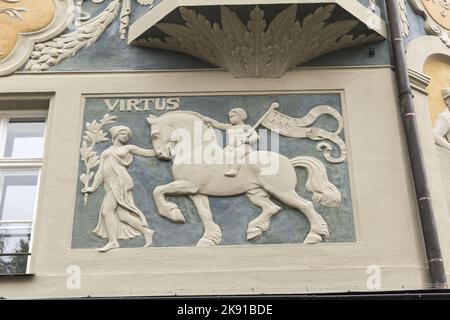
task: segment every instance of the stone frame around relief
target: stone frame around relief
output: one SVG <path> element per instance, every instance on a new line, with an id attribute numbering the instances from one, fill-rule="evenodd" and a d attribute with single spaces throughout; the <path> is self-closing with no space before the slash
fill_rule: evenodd
<path id="1" fill-rule="evenodd" d="M 347 144 L 348 150 L 351 150 L 346 114 L 345 93 L 341 90 L 331 90 L 327 91 L 280 91 L 256 93 L 257 92 L 226 92 L 190 93 L 184 93 L 176 96 L 184 98 L 203 98 L 235 96 L 251 98 L 276 95 L 283 96 L 309 96 L 314 95 L 319 96 L 336 95 L 340 104 L 340 111 L 343 117 L 344 125 L 344 131 L 343 135 Z M 350 197 L 350 210 L 353 233 L 351 240 L 328 242 L 327 244 L 338 242 L 357 242 L 359 237 L 356 209 L 355 197 L 350 196 L 354 193 L 353 183 L 354 185 L 351 168 L 351 153 L 350 151 L 345 165 L 347 169 L 346 174 L 346 178 L 348 190 Z M 89 99 L 113 98 L 160 97 L 176 97 L 172 94 L 162 95 L 134 94 L 119 94 L 115 93 L 110 95 L 105 94 L 99 95 L 83 95 L 82 103 L 84 115 L 83 114 L 84 122 L 91 119 L 86 119 L 86 107 Z M 76 228 L 77 230 L 76 219 L 77 214 L 75 212 L 73 228 L 72 249 L 93 248 L 93 246 L 80 245 L 79 241 L 77 242 L 75 238 Z M 253 246 L 260 243 L 247 243 L 226 243 L 225 246 Z M 142 241 L 139 239 L 130 247 L 140 247 Z M 280 243 L 275 243 L 275 245 L 281 244 L 285 245 L 302 243 L 297 240 L 296 242 Z M 77 191 L 77 207 L 80 200 L 78 195 L 80 187 L 78 184 Z M 95 220 L 98 216 L 98 212 L 99 206 L 93 214 Z M 222 213 L 213 209 L 216 217 Z M 182 244 L 182 247 L 188 247 L 195 244 L 191 243 L 190 245 Z M 167 245 L 168 248 L 174 247 L 178 247 L 178 245 Z M 158 214 L 154 211 L 152 211 L 152 217 Z M 259 208 L 255 208 L 253 211 L 259 212 Z M 102 240 L 94 244 L 99 246 Z M 280 215 L 285 215 L 286 213 L 280 211 Z M 153 218 L 148 222 L 151 226 Z M 263 245 L 271 244 L 262 242 Z M 192 218 L 192 212 L 188 215 Z M 197 216 L 196 223 L 199 223 Z M 152 198 L 151 193 L 148 197 Z M 180 227 L 179 225 L 175 225 L 175 227 Z M 231 201 L 228 199 L 224 202 Z M 171 222 L 167 221 L 166 225 Z M 158 232 L 158 227 L 155 231 Z M 193 214 L 196 215 L 195 211 Z"/>

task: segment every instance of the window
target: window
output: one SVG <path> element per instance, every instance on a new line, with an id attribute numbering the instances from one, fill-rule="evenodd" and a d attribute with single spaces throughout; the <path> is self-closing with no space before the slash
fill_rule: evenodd
<path id="1" fill-rule="evenodd" d="M 12 113 L 7 112 L 0 114 L 0 275 L 23 274 L 28 273 L 29 265 L 29 257 L 31 253 L 31 244 L 33 225 L 36 208 L 40 170 L 42 165 L 44 145 L 44 137 L 46 125 L 45 113 L 38 111 L 29 111 L 22 110 Z"/>

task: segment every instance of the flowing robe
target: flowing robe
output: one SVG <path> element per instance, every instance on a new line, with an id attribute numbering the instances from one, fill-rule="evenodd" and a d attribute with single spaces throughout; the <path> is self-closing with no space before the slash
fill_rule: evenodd
<path id="1" fill-rule="evenodd" d="M 134 183 L 127 170 L 128 166 L 132 163 L 133 157 L 130 152 L 124 153 L 119 153 L 117 149 L 110 147 L 103 152 L 101 156 L 102 166 L 99 170 L 102 170 L 102 172 L 106 194 L 101 207 L 99 215 L 98 226 L 92 231 L 97 235 L 104 238 L 107 238 L 105 223 L 102 213 L 105 202 L 109 194 L 112 194 L 117 202 L 117 205 L 128 211 L 130 215 L 135 215 L 141 220 L 143 226 L 148 227 L 146 219 L 144 215 L 137 207 L 134 202 L 131 190 L 134 186 Z M 129 239 L 141 234 L 141 233 L 119 219 L 118 215 L 115 213 L 118 229 L 118 239 Z"/>

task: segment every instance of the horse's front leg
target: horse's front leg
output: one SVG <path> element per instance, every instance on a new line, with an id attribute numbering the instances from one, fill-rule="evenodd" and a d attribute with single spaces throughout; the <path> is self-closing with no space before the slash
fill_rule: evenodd
<path id="1" fill-rule="evenodd" d="M 220 245 L 222 238 L 222 232 L 220 228 L 213 220 L 208 197 L 203 195 L 197 195 L 191 195 L 190 197 L 194 204 L 200 217 L 204 227 L 204 232 L 202 238 L 198 241 L 197 246 L 211 246 Z"/>
<path id="2" fill-rule="evenodd" d="M 168 184 L 156 187 L 153 192 L 154 200 L 157 208 L 160 215 L 165 217 L 169 219 L 174 222 L 181 223 L 185 223 L 185 217 L 181 212 L 176 204 L 168 201 L 165 198 L 166 195 L 184 195 L 196 193 L 198 188 L 194 186 L 191 182 L 183 180 L 179 180 Z"/>

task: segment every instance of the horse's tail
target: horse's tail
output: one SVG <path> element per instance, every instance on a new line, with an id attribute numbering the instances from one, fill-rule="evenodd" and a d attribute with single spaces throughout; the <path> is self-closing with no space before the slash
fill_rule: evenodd
<path id="1" fill-rule="evenodd" d="M 336 186 L 331 183 L 328 178 L 325 166 L 318 160 L 312 157 L 300 156 L 292 159 L 291 162 L 294 167 L 302 167 L 306 169 L 308 174 L 306 185 L 306 190 L 313 193 L 312 200 L 328 207 L 336 207 L 340 205 L 342 198 L 340 193 Z"/>

